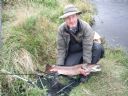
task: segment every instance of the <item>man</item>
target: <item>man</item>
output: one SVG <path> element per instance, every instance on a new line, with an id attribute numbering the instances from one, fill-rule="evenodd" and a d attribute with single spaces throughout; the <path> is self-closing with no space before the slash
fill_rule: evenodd
<path id="1" fill-rule="evenodd" d="M 83 64 L 82 69 L 84 69 L 88 74 L 88 70 L 86 70 L 86 65 L 91 64 L 97 64 L 97 63 L 103 56 L 103 48 L 101 44 L 94 41 L 94 36 L 95 32 L 92 29 L 89 24 L 79 18 L 79 16 L 82 12 L 78 10 L 75 6 L 70 4 L 71 5 L 67 5 L 64 10 L 64 14 L 59 18 L 64 19 L 64 23 L 62 23 L 59 27 L 58 31 L 57 44 L 57 65 L 62 66 L 73 66 L 79 64 Z"/>
<path id="2" fill-rule="evenodd" d="M 67 5 L 64 10 L 64 13 L 60 18 L 64 19 L 64 23 L 62 23 L 59 27 L 58 31 L 57 44 L 57 65 L 59 66 L 49 66 L 49 64 L 46 68 L 46 72 L 57 72 L 57 78 L 58 78 L 58 74 L 67 75 L 69 76 L 80 75 L 80 78 L 78 78 L 78 83 L 77 83 L 75 79 L 75 83 L 69 82 L 68 86 L 70 85 L 70 87 L 61 87 L 63 88 L 58 87 L 59 85 L 58 80 L 59 79 L 53 81 L 57 81 L 55 83 L 50 90 L 48 96 L 51 96 L 52 93 L 50 91 L 54 91 L 53 90 L 58 88 L 61 89 L 61 90 L 67 88 L 65 89 L 70 90 L 71 86 L 77 86 L 77 85 L 79 82 L 83 82 L 87 80 L 87 76 L 89 75 L 92 70 L 94 64 L 96 64 L 103 55 L 103 48 L 97 39 L 100 37 L 96 34 L 96 37 L 98 38 L 94 38 L 95 33 L 89 25 L 89 24 L 79 18 L 79 15 L 82 13 L 73 5 Z M 57 92 L 56 92 L 57 94 L 60 90 Z M 91 64 L 90 65 L 90 66 L 87 65 Z M 63 92 L 66 93 L 68 92 Z M 72 82 L 72 79 L 71 80 Z"/>

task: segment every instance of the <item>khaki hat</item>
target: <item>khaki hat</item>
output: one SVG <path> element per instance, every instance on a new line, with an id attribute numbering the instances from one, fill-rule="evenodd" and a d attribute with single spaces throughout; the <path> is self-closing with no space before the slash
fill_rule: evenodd
<path id="1" fill-rule="evenodd" d="M 58 18 L 65 18 L 71 15 L 77 14 L 81 14 L 82 12 L 77 9 L 77 7 L 71 4 L 66 6 L 65 6 L 64 10 L 63 15 Z"/>

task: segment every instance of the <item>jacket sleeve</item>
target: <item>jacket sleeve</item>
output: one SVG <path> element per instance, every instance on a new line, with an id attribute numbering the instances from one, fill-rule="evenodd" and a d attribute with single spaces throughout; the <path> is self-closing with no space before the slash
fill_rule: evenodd
<path id="1" fill-rule="evenodd" d="M 58 31 L 57 42 L 57 65 L 64 65 L 65 56 L 66 52 L 66 45 L 64 39 L 62 35 L 62 34 L 60 27 Z"/>
<path id="2" fill-rule="evenodd" d="M 89 24 L 85 24 L 87 25 L 85 26 L 83 32 L 84 30 L 83 35 L 84 33 L 83 40 L 83 63 L 91 63 L 92 57 L 92 49 L 93 43 L 94 33 L 92 29 Z"/>

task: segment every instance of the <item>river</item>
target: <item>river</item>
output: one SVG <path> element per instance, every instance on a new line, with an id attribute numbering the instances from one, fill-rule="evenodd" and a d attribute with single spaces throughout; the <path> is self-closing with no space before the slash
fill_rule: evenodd
<path id="1" fill-rule="evenodd" d="M 115 47 L 120 46 L 126 48 L 128 47 L 128 0 L 90 0 L 96 5 L 97 13 L 95 16 L 95 26 L 94 24 L 93 29 L 103 36 L 107 42 L 109 46 Z"/>

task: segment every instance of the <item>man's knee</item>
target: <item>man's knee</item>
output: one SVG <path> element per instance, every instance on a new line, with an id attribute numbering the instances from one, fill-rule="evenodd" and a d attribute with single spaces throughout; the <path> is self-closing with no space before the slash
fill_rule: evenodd
<path id="1" fill-rule="evenodd" d="M 103 46 L 102 45 L 98 43 L 94 43 L 93 46 L 92 51 L 96 51 L 100 52 L 103 48 Z"/>
<path id="2" fill-rule="evenodd" d="M 92 63 L 94 63 L 94 64 L 98 62 L 100 59 L 101 58 L 104 56 L 104 49 L 102 45 L 98 43 L 94 43 L 93 45 L 92 52 Z"/>

